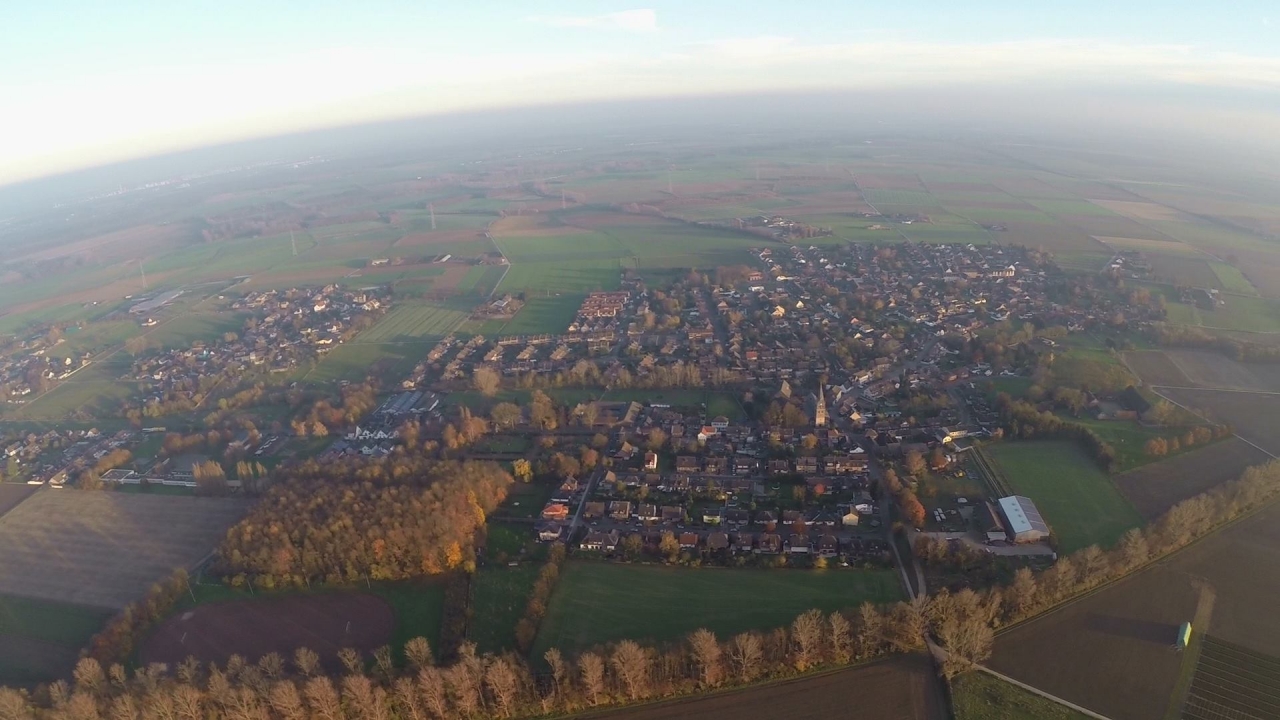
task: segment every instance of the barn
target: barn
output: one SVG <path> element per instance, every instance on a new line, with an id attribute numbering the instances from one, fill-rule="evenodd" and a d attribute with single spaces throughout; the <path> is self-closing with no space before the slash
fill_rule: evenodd
<path id="1" fill-rule="evenodd" d="M 1050 529 L 1034 504 L 1029 498 L 1015 495 L 999 499 L 1000 512 L 1003 517 L 1010 541 L 1018 543 L 1035 542 L 1047 539 L 1050 533 Z"/>

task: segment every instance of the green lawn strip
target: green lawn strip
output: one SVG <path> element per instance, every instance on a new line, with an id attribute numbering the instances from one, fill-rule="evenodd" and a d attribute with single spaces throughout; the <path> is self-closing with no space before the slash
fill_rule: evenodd
<path id="1" fill-rule="evenodd" d="M 476 643 L 479 651 L 497 653 L 515 648 L 515 627 L 525 611 L 529 595 L 541 569 L 541 565 L 527 562 L 517 567 L 493 564 L 481 568 L 472 578 L 471 618 L 468 629 L 468 639 Z"/>
<path id="2" fill-rule="evenodd" d="M 114 610 L 53 601 L 0 595 L 0 635 L 14 635 L 77 648 L 83 647 L 91 636 L 100 630 L 105 621 L 114 614 Z"/>
<path id="3" fill-rule="evenodd" d="M 1060 553 L 1068 554 L 1095 543 L 1104 548 L 1113 546 L 1125 530 L 1142 525 L 1142 518 L 1117 489 L 1106 474 L 1073 443 L 1066 441 L 1013 441 L 990 444 L 986 449 L 989 457 L 997 464 L 1016 492 L 1033 500 L 1054 532 Z"/>
<path id="4" fill-rule="evenodd" d="M 974 671 L 957 677 L 952 682 L 952 693 L 953 707 L 956 720 L 1085 720 L 1087 716 L 983 672 Z"/>
<path id="5" fill-rule="evenodd" d="M 747 630 L 762 630 L 787 625 L 799 614 L 815 607 L 826 612 L 857 607 L 863 602 L 886 603 L 903 599 L 897 571 L 832 569 L 823 571 L 690 568 L 586 562 L 570 562 L 565 566 L 537 638 L 532 657 L 539 657 L 551 646 L 569 652 L 627 638 L 652 641 L 674 641 L 703 626 L 723 637 Z"/>

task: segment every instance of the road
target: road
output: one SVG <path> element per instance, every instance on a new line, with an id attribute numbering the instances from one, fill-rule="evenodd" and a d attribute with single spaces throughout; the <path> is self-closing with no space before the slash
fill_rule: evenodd
<path id="1" fill-rule="evenodd" d="M 568 538 L 572 539 L 577 528 L 581 522 L 581 518 L 587 499 L 592 496 L 599 481 L 603 476 L 605 471 L 604 466 L 599 466 L 592 474 L 585 488 L 581 492 L 581 496 L 577 507 L 573 517 L 568 527 Z"/>

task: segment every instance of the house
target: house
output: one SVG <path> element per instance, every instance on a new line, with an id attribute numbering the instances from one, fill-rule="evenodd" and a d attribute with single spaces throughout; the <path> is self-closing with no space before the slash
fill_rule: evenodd
<path id="1" fill-rule="evenodd" d="M 598 552 L 612 552 L 616 549 L 619 539 L 619 534 L 616 529 L 606 533 L 591 530 L 581 544 L 583 550 Z"/>
<path id="2" fill-rule="evenodd" d="M 541 517 L 546 520 L 551 520 L 562 521 L 567 519 L 569 515 L 569 509 L 567 505 L 562 503 L 550 503 L 542 510 Z"/>
<path id="3" fill-rule="evenodd" d="M 657 469 L 658 465 L 658 456 L 656 452 L 649 451 L 645 453 L 644 460 L 644 469 L 652 471 Z"/>
<path id="4" fill-rule="evenodd" d="M 722 433 L 728 429 L 730 423 L 728 418 L 724 416 L 717 416 L 711 420 L 710 426 L 717 432 Z"/>
<path id="5" fill-rule="evenodd" d="M 754 474 L 758 466 L 758 462 L 753 458 L 749 457 L 740 456 L 735 458 L 733 465 L 733 472 L 737 475 L 750 475 Z"/>
<path id="6" fill-rule="evenodd" d="M 758 525 L 768 525 L 776 523 L 777 519 L 772 511 L 762 510 L 756 513 L 754 520 Z"/>
<path id="7" fill-rule="evenodd" d="M 781 521 L 784 525 L 794 525 L 795 523 L 804 521 L 804 514 L 799 510 L 782 510 Z"/>
<path id="8" fill-rule="evenodd" d="M 767 466 L 769 474 L 786 474 L 790 472 L 790 464 L 788 460 L 784 459 L 775 459 L 769 460 Z"/>
<path id="9" fill-rule="evenodd" d="M 730 545 L 729 537 L 726 533 L 717 531 L 708 534 L 706 542 L 706 547 L 709 552 L 717 552 L 727 550 Z"/>
<path id="10" fill-rule="evenodd" d="M 649 503 L 643 503 L 638 506 L 636 513 L 636 518 L 643 522 L 655 522 L 659 520 L 660 516 L 656 505 Z"/>
<path id="11" fill-rule="evenodd" d="M 710 457 L 706 459 L 704 466 L 704 472 L 709 475 L 723 475 L 727 474 L 728 459 L 722 457 Z"/>
<path id="12" fill-rule="evenodd" d="M 539 524 L 537 528 L 537 535 L 539 540 L 545 542 L 551 542 L 559 540 L 562 534 L 562 527 L 559 523 L 553 522 L 545 522 Z"/>
<path id="13" fill-rule="evenodd" d="M 702 513 L 702 523 L 709 525 L 719 525 L 722 520 L 722 509 L 708 508 Z"/>
<path id="14" fill-rule="evenodd" d="M 628 501 L 613 501 L 609 503 L 608 511 L 611 518 L 618 521 L 626 521 L 631 516 L 631 503 Z"/>
<path id="15" fill-rule="evenodd" d="M 739 532 L 734 536 L 733 543 L 733 551 L 736 553 L 749 553 L 753 551 L 754 543 L 754 538 L 751 532 Z"/>
<path id="16" fill-rule="evenodd" d="M 808 535 L 794 533 L 789 536 L 787 543 L 787 552 L 793 554 L 809 554 L 811 550 Z"/>
<path id="17" fill-rule="evenodd" d="M 796 459 L 796 472 L 800 474 L 809 475 L 817 474 L 818 470 L 818 462 L 816 457 L 807 457 L 801 457 Z"/>
<path id="18" fill-rule="evenodd" d="M 748 511 L 737 508 L 726 509 L 724 516 L 724 524 L 730 527 L 739 527 L 749 524 L 750 519 Z"/>
<path id="19" fill-rule="evenodd" d="M 676 463 L 676 473 L 695 473 L 699 471 L 699 462 L 696 456 L 685 455 L 677 456 Z"/>
<path id="20" fill-rule="evenodd" d="M 679 506 L 661 506 L 661 521 L 664 523 L 683 523 L 685 518 L 685 513 L 683 508 Z"/>
<path id="21" fill-rule="evenodd" d="M 590 519 L 600 518 L 604 516 L 605 512 L 605 503 L 601 502 L 588 502 L 584 504 L 583 517 Z"/>
<path id="22" fill-rule="evenodd" d="M 782 540 L 781 536 L 775 533 L 762 533 L 759 537 L 758 548 L 758 552 L 762 554 L 779 554 L 782 550 Z"/>
<path id="23" fill-rule="evenodd" d="M 841 526 L 848 528 L 857 527 L 860 522 L 861 516 L 859 512 L 852 508 L 841 515 Z"/>
<path id="24" fill-rule="evenodd" d="M 839 552 L 839 542 L 835 535 L 828 533 L 821 536 L 818 542 L 817 553 L 819 557 L 828 558 L 832 558 L 837 556 Z"/>
<path id="25" fill-rule="evenodd" d="M 693 532 L 682 532 L 679 537 L 679 547 L 683 550 L 689 550 L 696 549 L 699 543 L 699 536 Z"/>

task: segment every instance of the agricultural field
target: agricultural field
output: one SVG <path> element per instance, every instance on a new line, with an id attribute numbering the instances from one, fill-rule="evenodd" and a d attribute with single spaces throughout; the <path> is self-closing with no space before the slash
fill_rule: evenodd
<path id="1" fill-rule="evenodd" d="M 68 676 L 82 649 L 114 612 L 108 609 L 11 596 L 0 596 L 0 685 L 32 685 Z"/>
<path id="2" fill-rule="evenodd" d="M 7 408 L 3 411 L 6 419 L 40 421 L 55 421 L 63 419 L 74 413 L 88 413 L 94 416 L 107 418 L 118 416 L 121 403 L 131 397 L 137 389 L 135 385 L 119 380 L 119 375 L 127 369 L 127 356 L 117 354 L 106 360 L 94 362 L 84 367 L 46 393 L 33 398 L 23 405 Z"/>
<path id="3" fill-rule="evenodd" d="M 1165 350 L 1164 354 L 1172 364 L 1176 366 L 1185 382 L 1167 382 L 1158 377 L 1142 378 L 1150 384 L 1159 386 L 1188 387 L 1200 386 L 1209 389 L 1217 389 L 1262 392 L 1280 392 L 1280 366 L 1272 364 L 1242 363 L 1216 352 L 1189 350 Z"/>
<path id="4" fill-rule="evenodd" d="M 6 483 L 0 483 L 0 517 L 14 508 L 20 503 L 35 493 L 38 488 L 24 483 L 18 483 L 8 482 Z"/>
<path id="5" fill-rule="evenodd" d="M 922 655 L 906 655 L 860 666 L 724 692 L 648 704 L 639 707 L 579 715 L 575 717 L 605 720 L 683 720 L 690 717 L 705 720 L 743 720 L 786 717 L 790 720 L 828 720 L 832 718 L 855 717 L 859 720 L 947 720 L 950 716 L 944 692 L 929 659 Z"/>
<path id="6" fill-rule="evenodd" d="M 434 341 L 452 331 L 466 318 L 466 313 L 459 310 L 419 303 L 398 303 L 372 327 L 360 333 L 353 342 L 358 344 L 371 343 L 396 343 Z"/>
<path id="7" fill-rule="evenodd" d="M 231 312 L 211 313 L 201 312 L 181 315 L 163 321 L 156 327 L 147 333 L 148 344 L 164 350 L 188 348 L 197 341 L 209 343 L 219 341 L 226 332 L 239 334 L 243 330 L 244 317 L 238 313 Z"/>
<path id="8" fill-rule="evenodd" d="M 493 652 L 498 653 L 515 648 L 515 626 L 524 614 L 528 598 L 542 566 L 532 563 L 524 563 L 517 567 L 507 567 L 503 565 L 488 565 L 480 569 L 472 578 L 471 601 L 471 618 L 468 628 L 468 639 L 476 643 L 480 652 Z"/>
<path id="9" fill-rule="evenodd" d="M 1122 493 L 1142 516 L 1149 521 L 1160 516 L 1176 503 L 1194 496 L 1222 483 L 1237 478 L 1248 467 L 1266 462 L 1270 456 L 1236 437 L 1205 446 L 1115 476 L 1113 480 Z"/>
<path id="10" fill-rule="evenodd" d="M 533 656 L 538 657 L 551 646 L 570 653 L 624 638 L 672 642 L 703 626 L 723 636 L 751 629 L 767 629 L 788 624 L 800 613 L 813 608 L 829 611 L 856 607 L 863 602 L 886 603 L 902 599 L 899 575 L 891 570 L 772 571 L 737 569 L 695 569 L 607 563 L 569 562 L 564 568 L 536 641 Z"/>
<path id="11" fill-rule="evenodd" d="M 1117 489 L 1109 477 L 1073 443 L 1064 441 L 1013 441 L 990 445 L 986 449 L 988 455 L 1016 492 L 1032 499 L 1048 522 L 1057 540 L 1059 551 L 1068 554 L 1092 544 L 1106 548 L 1112 546 L 1126 530 L 1142 525 L 1142 518 Z"/>
<path id="12" fill-rule="evenodd" d="M 1264 718 L 1280 716 L 1280 659 L 1211 637 L 1204 637 L 1191 687 L 1180 716 L 1185 720 L 1221 720 L 1225 718 Z"/>
<path id="13" fill-rule="evenodd" d="M 1280 395 L 1195 389 L 1181 389 L 1161 388 L 1159 393 L 1176 403 L 1203 412 L 1213 421 L 1230 424 L 1240 437 L 1274 455 L 1280 455 Z"/>
<path id="14" fill-rule="evenodd" d="M 1234 295 L 1224 297 L 1225 306 L 1220 306 L 1215 309 L 1207 310 L 1181 302 L 1172 302 L 1167 306 L 1168 320 L 1173 323 L 1219 329 L 1269 333 L 1280 332 L 1280 302 L 1271 299 Z"/>
<path id="15" fill-rule="evenodd" d="M 210 552 L 232 524 L 242 516 L 248 504 L 240 498 L 203 498 L 43 489 L 0 518 L 0 578 L 0 593 L 105 608 L 119 608 L 142 596 L 153 583 L 179 568 L 190 567 Z"/>
<path id="16" fill-rule="evenodd" d="M 1219 284 L 1226 292 L 1257 296 L 1257 290 L 1238 268 L 1225 263 L 1210 261 L 1209 265 L 1217 277 Z"/>
<path id="17" fill-rule="evenodd" d="M 503 326 L 499 334 L 503 335 L 554 334 L 564 333 L 573 321 L 585 295 L 576 293 L 568 293 L 549 296 L 529 296 L 525 304 L 515 316 Z"/>
<path id="18" fill-rule="evenodd" d="M 315 366 L 303 373 L 300 379 L 310 383 L 328 383 L 344 380 L 359 382 L 370 376 L 386 378 L 397 382 L 405 377 L 426 354 L 435 342 L 429 340 L 421 342 L 386 344 L 362 343 L 346 343 L 335 347 L 321 358 Z"/>
<path id="19" fill-rule="evenodd" d="M 1025 690 L 986 673 L 975 671 L 953 678 L 951 689 L 955 720 L 1086 720 L 1087 716 Z"/>
<path id="20" fill-rule="evenodd" d="M 1126 364 L 1148 385 L 1186 386 L 1191 384 L 1177 363 L 1172 360 L 1167 351 L 1153 350 L 1127 352 L 1124 357 Z"/>

